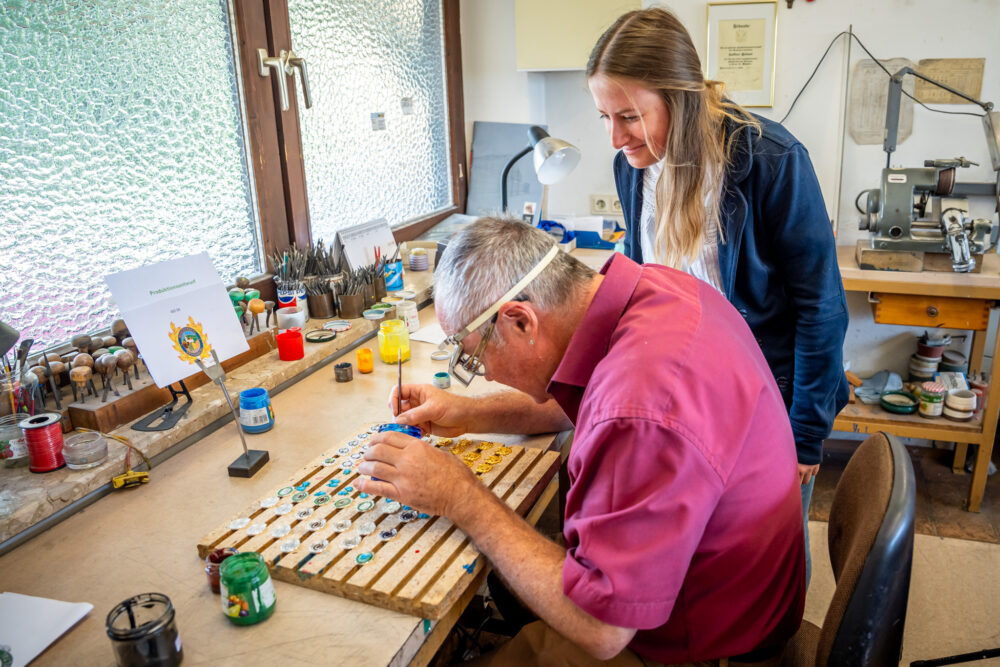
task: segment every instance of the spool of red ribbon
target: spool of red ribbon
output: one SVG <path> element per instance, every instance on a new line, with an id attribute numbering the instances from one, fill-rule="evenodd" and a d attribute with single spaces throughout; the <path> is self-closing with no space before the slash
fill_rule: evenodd
<path id="1" fill-rule="evenodd" d="M 38 415 L 24 419 L 18 424 L 24 435 L 29 455 L 29 471 L 37 473 L 48 472 L 62 468 L 65 464 L 63 453 L 63 440 L 60 422 L 61 415 L 53 413 L 43 413 Z"/>

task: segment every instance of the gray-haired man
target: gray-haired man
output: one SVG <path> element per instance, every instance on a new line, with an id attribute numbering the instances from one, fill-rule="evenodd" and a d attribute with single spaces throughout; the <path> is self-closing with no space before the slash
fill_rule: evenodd
<path id="1" fill-rule="evenodd" d="M 517 221 L 483 218 L 461 232 L 451 243 L 435 275 L 437 316 L 456 347 L 449 370 L 463 383 L 480 374 L 519 390 L 479 398 L 461 397 L 424 385 L 403 385 L 401 421 L 445 437 L 470 432 L 537 433 L 576 428 L 569 469 L 563 548 L 544 538 L 491 494 L 456 457 L 399 433 L 378 434 L 358 470 L 383 481 L 363 480 L 357 487 L 447 517 L 468 534 L 521 599 L 544 621 L 528 626 L 498 654 L 499 664 L 518 663 L 556 643 L 558 653 L 574 653 L 577 664 L 613 658 L 628 665 L 642 658 L 668 663 L 715 659 L 777 648 L 799 627 L 804 599 L 803 533 L 794 444 L 784 404 L 765 361 L 743 319 L 716 290 L 681 272 L 613 256 L 599 275 L 556 248 L 549 235 Z"/>

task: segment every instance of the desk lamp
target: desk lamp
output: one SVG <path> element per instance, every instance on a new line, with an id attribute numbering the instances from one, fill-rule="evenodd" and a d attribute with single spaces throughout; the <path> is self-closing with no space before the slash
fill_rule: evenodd
<path id="1" fill-rule="evenodd" d="M 565 178 L 578 164 L 580 157 L 579 149 L 565 141 L 551 137 L 545 130 L 538 126 L 531 126 L 528 131 L 529 145 L 513 157 L 505 166 L 502 173 L 502 211 L 507 212 L 508 205 L 507 182 L 509 172 L 515 163 L 526 154 L 533 151 L 534 168 L 540 182 L 545 185 L 553 184 Z"/>

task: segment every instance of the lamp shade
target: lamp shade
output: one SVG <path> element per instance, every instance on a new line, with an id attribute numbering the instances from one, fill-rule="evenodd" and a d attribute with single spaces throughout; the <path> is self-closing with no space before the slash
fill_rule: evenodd
<path id="1" fill-rule="evenodd" d="M 508 211 L 507 181 L 509 173 L 515 163 L 530 152 L 533 152 L 533 165 L 539 181 L 545 185 L 553 184 L 561 180 L 574 170 L 580 159 L 579 149 L 565 141 L 553 138 L 540 126 L 531 126 L 528 130 L 529 145 L 510 159 L 504 167 L 501 177 L 501 198 L 503 211 Z"/>
<path id="2" fill-rule="evenodd" d="M 533 152 L 533 160 L 536 173 L 540 182 L 546 185 L 557 183 L 571 173 L 579 162 L 581 155 L 579 149 L 565 141 L 551 137 L 545 137 L 535 144 Z"/>
<path id="3" fill-rule="evenodd" d="M 531 126 L 528 131 L 529 144 L 533 147 L 533 161 L 535 171 L 540 182 L 546 185 L 553 184 L 561 180 L 574 170 L 580 159 L 580 152 L 578 148 L 563 140 L 551 137 L 545 130 L 538 126 Z"/>

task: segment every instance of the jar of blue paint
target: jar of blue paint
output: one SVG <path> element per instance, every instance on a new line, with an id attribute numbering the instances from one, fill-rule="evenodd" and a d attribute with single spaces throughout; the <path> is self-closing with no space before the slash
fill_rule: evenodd
<path id="1" fill-rule="evenodd" d="M 240 411 L 240 423 L 244 431 L 248 433 L 260 433 L 270 430 L 274 424 L 274 415 L 267 390 L 262 388 L 250 388 L 239 393 Z"/>

